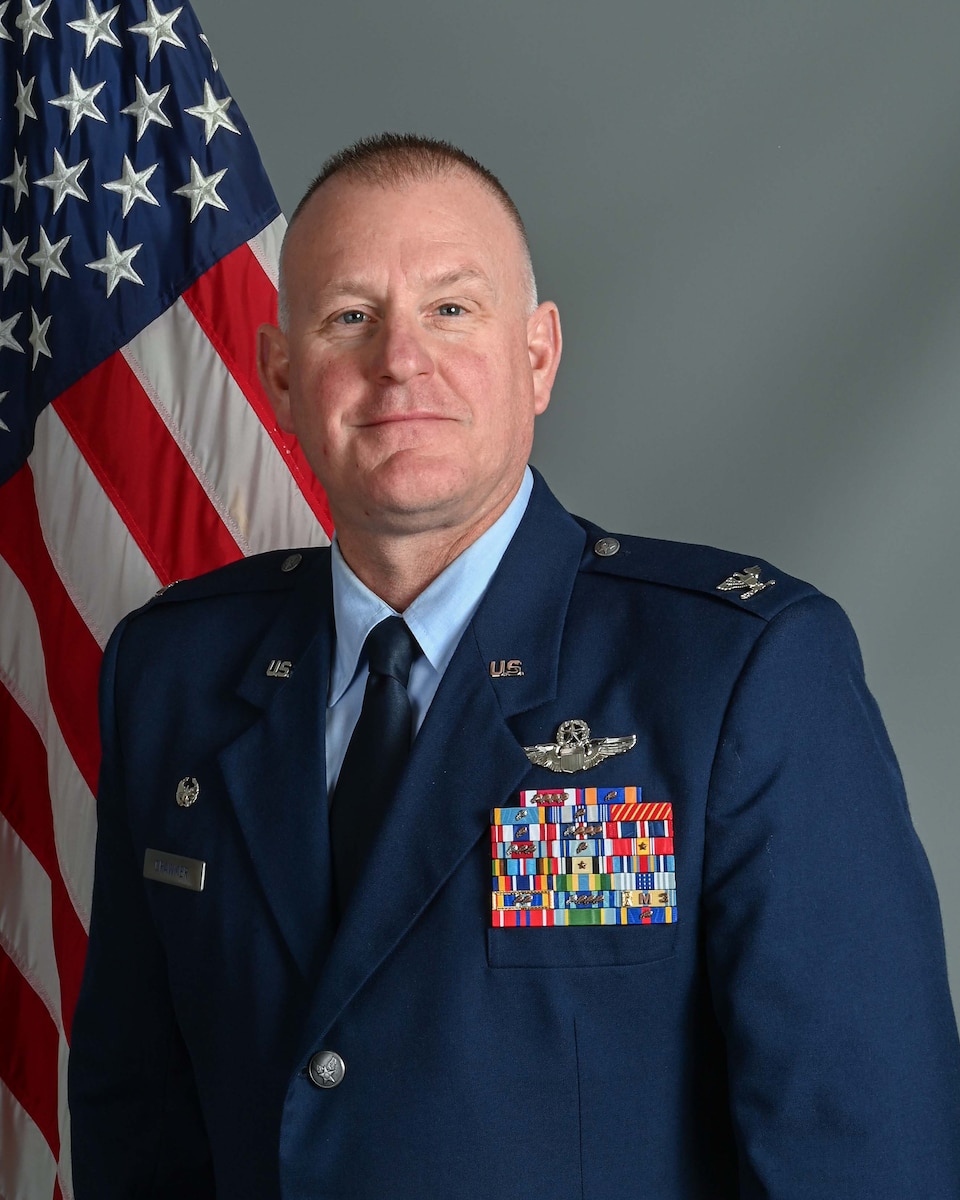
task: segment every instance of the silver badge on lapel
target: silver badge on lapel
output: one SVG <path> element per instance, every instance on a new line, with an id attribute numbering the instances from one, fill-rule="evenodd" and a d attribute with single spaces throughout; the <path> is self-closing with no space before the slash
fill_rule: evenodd
<path id="1" fill-rule="evenodd" d="M 273 678 L 289 678 L 293 664 L 291 660 L 271 659 L 266 670 L 266 676 Z"/>
<path id="2" fill-rule="evenodd" d="M 771 579 L 764 582 L 760 582 L 760 565 L 753 565 L 731 575 L 717 585 L 716 590 L 727 591 L 733 591 L 744 589 L 739 599 L 746 601 L 751 599 L 760 592 L 776 583 L 776 579 Z"/>
<path id="3" fill-rule="evenodd" d="M 530 762 L 558 773 L 574 773 L 590 769 L 606 759 L 630 750 L 636 744 L 636 735 L 601 738 L 591 738 L 591 730 L 585 721 L 578 719 L 564 721 L 558 728 L 555 743 L 540 744 L 523 748 Z"/>
<path id="4" fill-rule="evenodd" d="M 193 805 L 196 801 L 200 792 L 200 785 L 196 778 L 192 777 L 185 777 L 178 783 L 176 791 L 176 801 L 177 805 L 183 808 L 187 808 Z"/>

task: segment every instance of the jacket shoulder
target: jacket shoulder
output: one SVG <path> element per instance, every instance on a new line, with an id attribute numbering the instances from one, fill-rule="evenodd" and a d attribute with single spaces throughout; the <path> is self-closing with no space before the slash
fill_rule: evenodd
<path id="1" fill-rule="evenodd" d="M 725 604 L 768 621 L 798 600 L 821 595 L 814 586 L 783 571 L 761 558 L 709 546 L 669 541 L 609 532 L 589 522 L 576 518 L 587 535 L 581 569 L 585 573 L 615 576 L 653 585 L 701 595 L 705 600 Z"/>
<path id="2" fill-rule="evenodd" d="M 164 606 L 257 592 L 281 592 L 291 590 L 301 582 L 305 574 L 312 574 L 330 553 L 329 546 L 275 550 L 247 557 L 192 578 L 176 581 L 162 588 L 130 617 Z"/>

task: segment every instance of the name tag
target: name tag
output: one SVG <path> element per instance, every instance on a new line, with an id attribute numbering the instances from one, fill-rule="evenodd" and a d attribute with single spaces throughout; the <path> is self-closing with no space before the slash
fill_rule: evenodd
<path id="1" fill-rule="evenodd" d="M 144 878 L 198 892 L 204 888 L 206 865 L 204 861 L 148 848 L 145 854 L 143 873 Z"/>

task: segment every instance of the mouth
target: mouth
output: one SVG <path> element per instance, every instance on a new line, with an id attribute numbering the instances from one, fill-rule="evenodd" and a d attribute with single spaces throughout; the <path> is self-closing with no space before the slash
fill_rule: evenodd
<path id="1" fill-rule="evenodd" d="M 454 419 L 441 413 L 429 411 L 413 410 L 415 411 L 388 413 L 375 416 L 357 422 L 357 428 L 374 428 L 397 424 L 431 421 L 445 421 Z"/>

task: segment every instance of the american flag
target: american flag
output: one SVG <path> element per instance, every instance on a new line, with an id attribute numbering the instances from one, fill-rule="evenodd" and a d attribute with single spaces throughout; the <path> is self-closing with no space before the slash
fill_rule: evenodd
<path id="1" fill-rule="evenodd" d="M 278 251 L 284 223 L 251 137 L 191 10 L 170 1 L 0 0 L 0 770 L 0 1198 L 34 1200 L 71 1196 L 66 1070 L 72 1016 L 83 966 L 91 894 L 99 752 L 95 699 L 101 651 L 116 621 L 163 585 L 262 549 L 327 542 L 331 523 L 324 499 L 297 446 L 276 430 L 256 378 L 253 333 L 259 322 L 275 318 Z"/>

